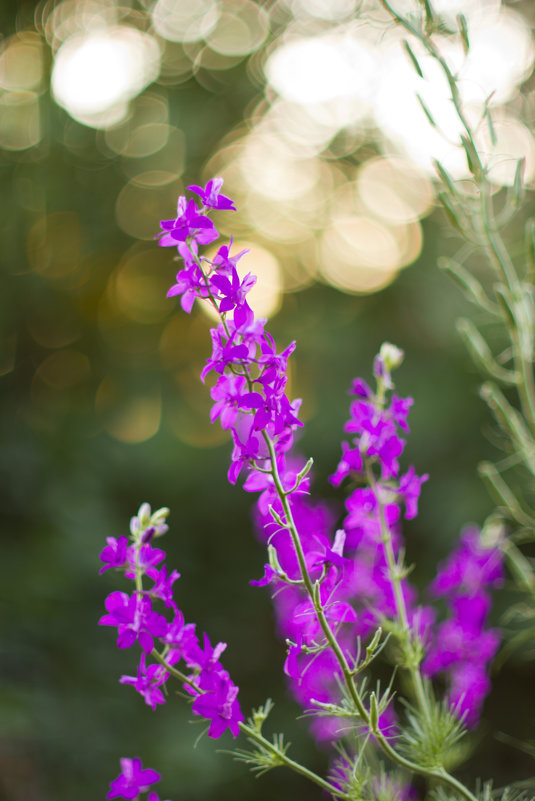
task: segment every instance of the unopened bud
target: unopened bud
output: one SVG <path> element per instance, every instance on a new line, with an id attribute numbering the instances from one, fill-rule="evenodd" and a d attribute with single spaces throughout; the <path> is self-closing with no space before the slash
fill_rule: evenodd
<path id="1" fill-rule="evenodd" d="M 385 341 L 381 346 L 379 353 L 379 357 L 384 365 L 385 369 L 389 372 L 400 366 L 404 357 L 404 351 L 392 344 Z"/>

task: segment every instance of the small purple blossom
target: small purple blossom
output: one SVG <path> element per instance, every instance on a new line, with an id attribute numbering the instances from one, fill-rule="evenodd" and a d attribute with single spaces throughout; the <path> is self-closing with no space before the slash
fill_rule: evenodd
<path id="1" fill-rule="evenodd" d="M 194 200 L 188 200 L 183 196 L 179 196 L 177 207 L 177 218 L 168 220 L 162 220 L 160 224 L 161 230 L 156 238 L 159 238 L 159 245 L 163 247 L 178 246 L 179 242 L 184 242 L 190 237 L 194 238 L 199 244 L 207 245 L 218 237 L 218 233 L 212 221 L 207 217 L 200 213 Z"/>
<path id="2" fill-rule="evenodd" d="M 165 617 L 153 611 L 150 599 L 145 596 L 141 596 L 136 592 L 131 596 L 123 592 L 114 591 L 106 599 L 105 604 L 108 614 L 100 618 L 99 625 L 106 625 L 117 626 L 118 630 L 117 646 L 122 649 L 132 646 L 138 638 L 142 649 L 149 654 L 153 648 L 153 637 L 163 637 L 167 630 L 168 625 Z"/>
<path id="3" fill-rule="evenodd" d="M 161 777 L 155 770 L 148 768 L 144 769 L 140 758 L 123 758 L 120 760 L 121 768 L 121 772 L 118 777 L 110 783 L 110 790 L 106 797 L 107 799 L 122 798 L 130 801 L 137 798 L 141 792 L 149 790 L 150 786 L 160 781 Z"/>
<path id="4" fill-rule="evenodd" d="M 200 196 L 204 206 L 215 209 L 224 210 L 236 210 L 234 203 L 230 198 L 220 193 L 223 182 L 223 178 L 215 178 L 207 182 L 204 189 L 197 185 L 193 185 L 186 187 L 191 191 Z"/>
<path id="5" fill-rule="evenodd" d="M 127 559 L 127 554 L 128 540 L 126 536 L 122 536 L 117 539 L 112 537 L 105 538 L 108 544 L 102 551 L 100 555 L 101 561 L 105 563 L 98 573 L 101 574 L 111 568 L 118 568 L 123 567 Z"/>
<path id="6" fill-rule="evenodd" d="M 145 654 L 143 652 L 136 677 L 123 675 L 120 680 L 120 684 L 130 684 L 144 697 L 145 703 L 155 709 L 158 704 L 164 704 L 166 700 L 164 695 L 159 687 L 164 684 L 170 675 L 161 664 L 151 664 L 147 666 Z"/>
<path id="7" fill-rule="evenodd" d="M 150 576 L 154 581 L 154 585 L 148 592 L 152 597 L 160 599 L 164 601 L 166 608 L 177 608 L 173 600 L 173 595 L 172 586 L 174 582 L 180 578 L 180 573 L 174 569 L 169 576 L 165 564 L 160 571 L 151 571 Z"/>
<path id="8" fill-rule="evenodd" d="M 215 677 L 210 690 L 198 695 L 193 702 L 192 709 L 193 713 L 201 716 L 211 721 L 208 736 L 217 739 L 229 728 L 234 738 L 239 735 L 239 724 L 244 718 L 237 700 L 238 689 L 230 680 L 225 672 L 220 672 Z"/>

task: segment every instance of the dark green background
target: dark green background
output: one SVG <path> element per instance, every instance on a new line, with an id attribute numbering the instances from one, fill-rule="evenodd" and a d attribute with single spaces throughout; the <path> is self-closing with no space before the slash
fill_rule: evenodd
<path id="1" fill-rule="evenodd" d="M 288 732 L 293 754 L 324 770 L 327 757 L 308 739 L 306 722 L 293 720 L 299 711 L 287 695 L 282 674 L 284 648 L 275 635 L 267 591 L 249 587 L 248 580 L 261 576 L 264 555 L 254 536 L 251 521 L 252 497 L 225 481 L 230 445 L 199 449 L 182 444 L 168 425 L 165 411 L 181 401 L 170 371 L 161 367 L 148 340 L 157 341 L 168 319 L 181 312 L 172 300 L 165 320 L 140 328 L 140 350 L 126 358 L 103 338 L 95 321 L 112 261 L 134 243 L 115 224 L 114 203 L 124 181 L 114 162 L 99 151 L 94 131 L 69 120 L 47 95 L 43 99 L 46 134 L 38 147 L 17 153 L 0 152 L 1 320 L 5 357 L 16 338 L 14 368 L 1 377 L 0 491 L 2 516 L 0 746 L 0 796 L 8 801 L 87 801 L 104 797 L 110 780 L 118 773 L 119 756 L 137 756 L 163 774 L 161 795 L 178 801 L 319 798 L 319 792 L 282 770 L 257 781 L 217 749 L 230 747 L 230 737 L 217 744 L 205 739 L 192 748 L 201 726 L 190 724 L 188 708 L 177 698 L 154 713 L 131 688 L 118 685 L 119 675 L 133 672 L 137 657 L 132 651 L 117 651 L 112 630 L 97 626 L 106 594 L 116 587 L 112 574 L 98 578 L 99 554 L 107 537 L 126 533 L 129 519 L 143 501 L 172 508 L 166 545 L 169 566 L 182 572 L 176 595 L 185 616 L 213 639 L 229 642 L 224 662 L 239 686 L 245 711 L 271 697 L 277 701 L 271 725 Z M 399 393 L 415 397 L 407 461 L 431 477 L 423 490 L 420 517 L 406 526 L 408 559 L 418 560 L 413 579 L 424 588 L 466 522 L 481 522 L 493 507 L 475 473 L 478 460 L 494 456 L 491 422 L 477 393 L 478 378 L 455 332 L 455 317 L 471 313 L 455 286 L 435 267 L 437 255 L 456 250 L 438 212 L 424 223 L 424 254 L 387 289 L 369 297 L 348 296 L 320 284 L 286 298 L 282 310 L 269 325 L 281 348 L 297 338 L 292 394 L 303 395 L 307 425 L 298 448 L 315 459 L 315 489 L 342 509 L 342 496 L 331 490 L 326 479 L 337 463 L 352 377 L 370 377 L 372 357 L 385 339 L 405 349 L 407 359 L 397 375 Z M 475 740 L 478 750 L 464 773 L 470 782 L 478 774 L 504 782 L 530 775 L 530 759 L 494 738 L 496 731 L 532 738 L 533 671 L 514 657 L 500 671 Z M 166 90 L 172 115 L 180 119 L 187 141 L 186 183 L 199 182 L 203 166 L 258 93 L 241 65 L 224 73 L 217 92 L 210 92 L 194 79 Z M 81 221 L 81 258 L 92 266 L 88 279 L 74 286 L 32 273 L 27 256 L 28 234 L 38 215 L 23 203 L 24 180 L 40 188 L 49 213 L 75 210 Z M 157 434 L 143 444 L 125 445 L 107 435 L 95 412 L 94 396 L 103 375 L 116 375 L 125 396 L 158 381 L 164 387 L 162 424 Z M 58 321 L 68 321 L 76 333 L 71 343 L 88 357 L 92 370 L 79 381 L 56 392 L 35 391 L 35 371 L 50 352 L 31 334 L 36 326 L 52 327 Z M 209 335 L 194 316 L 185 324 L 200 364 L 209 351 Z M 30 4 L 8 7 L 2 9 L 5 33 L 14 31 L 16 17 L 29 20 Z M 79 146 L 67 149 L 62 139 L 67 123 Z M 171 281 L 175 270 L 169 255 L 166 280 Z M 503 610 L 512 597 L 506 593 L 498 603 Z M 165 263 L 155 249 L 155 270 Z"/>

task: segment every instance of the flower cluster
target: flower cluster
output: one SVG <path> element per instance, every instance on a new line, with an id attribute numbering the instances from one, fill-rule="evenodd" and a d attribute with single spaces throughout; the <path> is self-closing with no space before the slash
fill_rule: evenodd
<path id="1" fill-rule="evenodd" d="M 398 463 L 406 442 L 401 435 L 409 432 L 408 414 L 414 400 L 395 395 L 390 372 L 403 356 L 394 346 L 384 345 L 375 360 L 376 392 L 362 379 L 355 379 L 350 392 L 354 397 L 345 431 L 353 436 L 351 443 L 342 443 L 342 457 L 330 481 L 337 487 L 347 478 L 354 483 L 346 502 L 347 514 L 331 545 L 329 536 L 334 518 L 327 505 L 300 494 L 292 496 L 292 506 L 310 576 L 323 576 L 321 588 L 325 605 L 348 661 L 355 658 L 357 641 L 365 642 L 380 625 L 394 631 L 401 612 L 393 575 L 401 563 L 403 544 L 400 528 L 403 509 L 406 520 L 416 517 L 421 486 L 429 476 L 418 476 L 412 466 L 402 474 Z M 402 570 L 397 577 L 405 617 L 426 677 L 445 676 L 449 684 L 449 704 L 469 727 L 479 720 L 482 703 L 490 688 L 488 668 L 500 642 L 499 631 L 484 629 L 491 602 L 488 589 L 499 585 L 502 579 L 502 555 L 497 543 L 484 545 L 479 530 L 471 529 L 463 534 L 459 545 L 429 589 L 433 598 L 446 597 L 451 614 L 448 620 L 436 625 L 436 609 L 418 604 L 418 594 Z M 321 631 L 299 579 L 299 567 L 288 531 L 274 525 L 271 510 L 282 511 L 272 486 L 268 484 L 258 502 L 256 515 L 257 531 L 274 552 L 262 579 L 252 584 L 275 586 L 273 598 L 280 634 L 289 644 L 285 668 L 294 696 L 309 711 L 320 703 L 337 703 L 340 696 L 340 667 L 329 650 L 323 649 Z M 320 740 L 343 735 L 343 728 L 334 718 L 322 717 L 313 720 L 313 731 Z M 244 487 L 259 489 L 267 483 L 264 476 L 249 477 Z M 384 725 L 392 721 L 386 714 Z"/>
<path id="2" fill-rule="evenodd" d="M 488 669 L 500 643 L 500 632 L 485 627 L 491 604 L 489 589 L 503 584 L 503 555 L 498 543 L 484 543 L 480 530 L 472 526 L 463 532 L 458 546 L 439 570 L 430 590 L 435 597 L 445 599 L 450 613 L 448 619 L 438 626 L 422 667 L 424 672 L 432 677 L 443 672 L 448 679 L 450 703 L 468 727 L 476 726 L 483 701 L 490 689 Z"/>
<path id="3" fill-rule="evenodd" d="M 167 296 L 180 295 L 182 308 L 190 313 L 196 298 L 212 303 L 221 321 L 211 331 L 212 353 L 201 373 L 202 381 L 213 372 L 211 420 L 230 432 L 234 445 L 228 477 L 235 484 L 243 468 L 247 472 L 244 489 L 260 493 L 257 506 L 257 527 L 270 552 L 263 577 L 252 584 L 273 587 L 279 630 L 289 646 L 285 669 L 297 698 L 306 710 L 340 702 L 341 665 L 325 639 L 325 621 L 335 635 L 348 665 L 357 663 L 360 646 L 380 625 L 394 631 L 400 626 L 417 667 L 423 660 L 427 647 L 438 641 L 434 631 L 436 611 L 418 603 L 418 593 L 408 580 L 402 564 L 403 545 L 400 528 L 401 519 L 416 517 L 421 486 L 428 476 L 418 476 L 412 467 L 402 473 L 399 461 L 404 448 L 412 399 L 399 397 L 393 390 L 391 371 L 401 363 L 403 353 L 393 345 L 384 344 L 374 362 L 375 392 L 362 378 L 353 381 L 350 418 L 344 429 L 351 439 L 342 445 L 342 457 L 330 481 L 336 488 L 348 478 L 352 483 L 342 528 L 332 534 L 334 519 L 326 504 L 309 499 L 309 468 L 288 457 L 298 422 L 299 401 L 290 402 L 285 393 L 287 363 L 296 343 L 278 353 L 273 339 L 265 329 L 265 321 L 256 319 L 246 297 L 257 279 L 249 273 L 240 278 L 237 265 L 244 252 L 231 256 L 232 241 L 223 245 L 210 258 L 199 254 L 199 246 L 214 243 L 219 235 L 209 215 L 212 210 L 234 210 L 233 200 L 221 194 L 222 179 L 213 179 L 205 187 L 189 186 L 201 202 L 179 197 L 176 219 L 161 221 L 160 246 L 175 246 L 184 264 Z M 469 669 L 455 671 L 433 648 L 434 660 L 426 659 L 426 670 L 429 677 L 447 669 L 459 688 Z M 324 716 L 313 721 L 318 738 L 333 739 L 342 733 L 340 722 Z M 324 623 L 319 620 L 310 592 L 311 584 L 317 584 Z M 451 700 L 458 704 L 460 695 L 452 691 Z M 480 710 L 474 699 L 472 715 Z M 469 695 L 463 694 L 465 706 L 470 704 Z"/>
<path id="4" fill-rule="evenodd" d="M 331 543 L 332 515 L 326 505 L 301 495 L 292 499 L 292 507 L 310 576 L 321 579 L 321 593 L 324 607 L 348 662 L 353 663 L 358 657 L 358 643 L 366 641 L 378 626 L 396 620 L 398 612 L 391 568 L 387 554 L 387 543 L 391 543 L 393 559 L 398 559 L 401 546 L 399 523 L 403 503 L 407 519 L 416 516 L 420 487 L 428 476 L 418 477 L 412 467 L 404 474 L 400 474 L 399 459 L 405 444 L 399 432 L 408 432 L 407 416 L 413 400 L 392 394 L 387 405 L 386 397 L 393 388 L 390 372 L 401 361 L 402 353 L 390 345 L 384 345 L 375 361 L 376 393 L 361 378 L 353 381 L 351 415 L 344 429 L 353 437 L 350 444 L 344 443 L 342 457 L 330 481 L 337 487 L 347 478 L 358 484 L 351 492 L 346 502 L 347 516 Z M 269 541 L 281 570 L 272 577 L 272 567 L 267 565 L 263 584 L 269 577 L 275 587 L 274 601 L 280 633 L 290 644 L 285 667 L 294 695 L 306 709 L 313 710 L 318 704 L 339 703 L 341 667 L 325 644 L 311 604 L 302 586 L 289 583 L 299 578 L 299 568 L 288 532 L 274 526 L 269 507 L 279 510 L 276 497 L 270 496 L 268 502 L 261 496 L 257 508 L 257 528 L 262 539 Z M 424 638 L 434 618 L 433 609 L 416 605 L 416 591 L 404 577 L 399 579 L 410 624 L 417 637 Z M 313 729 L 318 739 L 333 739 L 344 734 L 344 728 L 336 719 L 323 716 L 313 720 Z M 391 711 L 382 722 L 385 729 L 392 721 Z"/>
<path id="5" fill-rule="evenodd" d="M 192 712 L 210 721 L 209 736 L 218 739 L 228 727 L 235 738 L 239 732 L 239 723 L 244 720 L 237 698 L 238 690 L 218 660 L 226 647 L 224 642 L 212 647 L 206 633 L 200 641 L 195 631 L 195 624 L 186 622 L 173 597 L 173 585 L 180 576 L 176 569 L 169 573 L 166 566 L 161 564 L 165 557 L 164 551 L 152 545 L 153 539 L 162 535 L 168 530 L 165 520 L 169 510 L 164 508 L 152 513 L 149 504 L 143 504 L 130 524 L 131 544 L 125 536 L 107 539 L 107 545 L 101 553 L 101 560 L 104 564 L 100 572 L 113 568 L 121 570 L 127 579 L 135 581 L 136 588 L 131 594 L 120 591 L 111 592 L 105 602 L 107 613 L 99 620 L 99 624 L 117 627 L 117 647 L 128 648 L 138 641 L 141 648 L 141 657 L 135 676 L 122 676 L 119 682 L 132 685 L 153 709 L 166 701 L 163 689 L 171 674 L 177 672 L 174 666 L 182 661 L 185 666 L 184 687 L 193 697 Z M 154 601 L 160 601 L 170 613 L 170 619 L 153 608 Z M 149 579 L 153 586 L 144 589 L 143 578 Z M 161 651 L 155 650 L 155 642 L 159 645 Z"/>
<path id="6" fill-rule="evenodd" d="M 295 347 L 295 342 L 278 355 L 273 339 L 265 330 L 265 321 L 256 319 L 246 297 L 256 282 L 256 277 L 250 274 L 240 277 L 237 265 L 245 251 L 231 257 L 232 241 L 220 247 L 211 259 L 199 255 L 199 246 L 214 242 L 219 235 L 208 213 L 211 209 L 234 210 L 233 202 L 221 193 L 222 179 L 212 179 L 204 188 L 193 186 L 187 187 L 201 198 L 202 206 L 182 196 L 178 199 L 177 218 L 161 221 L 160 246 L 176 246 L 185 266 L 177 274 L 175 283 L 168 292 L 169 297 L 180 295 L 182 308 L 189 313 L 196 299 L 209 300 L 220 315 L 220 324 L 211 331 L 212 353 L 201 374 L 203 381 L 212 372 L 218 377 L 210 392 L 214 403 L 211 413 L 211 422 L 219 419 L 223 428 L 230 431 L 234 445 L 228 477 L 235 484 L 242 469 L 250 469 L 253 463 L 270 467 L 271 455 L 267 438 L 282 463 L 284 453 L 292 446 L 294 429 L 302 425 L 297 417 L 300 401 L 290 402 L 285 394 L 287 361 Z"/>
<path id="7" fill-rule="evenodd" d="M 412 466 L 402 474 L 399 463 L 405 444 L 402 433 L 409 434 L 408 415 L 414 399 L 398 397 L 393 391 L 391 371 L 401 363 L 404 354 L 394 346 L 385 342 L 373 365 L 378 388 L 375 394 L 363 379 L 355 379 L 350 392 L 354 399 L 350 406 L 350 418 L 345 426 L 345 432 L 352 435 L 351 444 L 342 444 L 343 456 L 330 480 L 335 487 L 348 477 L 356 484 L 346 499 L 347 514 L 343 523 L 347 550 L 351 557 L 354 576 L 352 601 L 359 614 L 359 635 L 366 638 L 380 622 L 397 619 L 399 613 L 388 550 L 397 564 L 402 550 L 400 526 L 403 507 L 405 519 L 413 519 L 417 514 L 421 486 L 429 476 L 417 476 Z M 433 619 L 432 610 L 418 606 L 416 592 L 405 576 L 399 576 L 399 582 L 409 623 L 415 634 L 423 639 Z"/>
<path id="8" fill-rule="evenodd" d="M 439 624 L 435 608 L 421 605 L 406 570 L 400 520 L 416 517 L 421 487 L 428 477 L 400 468 L 412 399 L 396 395 L 391 372 L 402 362 L 403 351 L 385 342 L 374 362 L 375 390 L 359 377 L 352 382 L 350 414 L 341 458 L 330 480 L 334 487 L 350 482 L 343 525 L 337 531 L 331 507 L 309 497 L 311 460 L 305 464 L 289 454 L 298 426 L 299 403 L 286 397 L 287 363 L 296 343 L 280 352 L 247 300 L 257 277 L 237 269 L 244 252 L 232 254 L 232 240 L 207 254 L 198 250 L 220 238 L 209 213 L 236 210 L 231 199 L 221 193 L 222 179 L 214 179 L 205 186 L 188 187 L 200 200 L 179 197 L 176 218 L 160 221 L 159 246 L 176 247 L 183 264 L 167 296 L 181 296 L 181 307 L 190 314 L 196 299 L 212 304 L 220 320 L 211 331 L 212 350 L 200 377 L 213 376 L 211 420 L 229 431 L 234 445 L 228 477 L 233 485 L 245 471 L 244 490 L 259 493 L 255 514 L 258 532 L 269 552 L 263 576 L 250 584 L 271 587 L 281 636 L 287 641 L 285 668 L 294 695 L 306 710 L 316 713 L 312 726 L 319 740 L 336 741 L 350 729 L 364 729 L 392 759 L 396 720 L 389 693 L 366 693 L 355 679 L 382 650 L 382 630 L 387 630 L 397 642 L 403 666 L 409 670 L 421 712 L 431 714 L 423 677 L 446 677 L 450 708 L 468 725 L 475 725 L 489 687 L 488 668 L 500 641 L 498 633 L 485 627 L 490 606 L 488 590 L 502 582 L 502 561 L 498 542 L 489 544 L 476 529 L 464 532 L 458 548 L 441 568 L 429 591 L 435 599 L 446 599 L 450 618 Z M 174 599 L 173 586 L 180 576 L 162 564 L 166 554 L 152 542 L 166 531 L 167 508 L 153 513 L 145 503 L 131 522 L 130 537 L 109 538 L 101 556 L 102 572 L 114 568 L 136 583 L 133 593 L 111 592 L 100 624 L 116 627 L 118 648 L 129 648 L 138 640 L 142 652 L 135 676 L 122 676 L 121 683 L 132 685 L 153 709 L 165 702 L 165 684 L 174 675 L 192 698 L 192 712 L 210 721 L 209 736 L 219 738 L 228 728 L 236 738 L 241 727 L 261 751 L 240 753 L 240 757 L 266 770 L 284 757 L 276 737 L 264 750 L 261 724 L 268 712 L 244 724 L 235 686 L 219 660 L 227 644 L 212 646 L 206 634 L 199 638 L 192 623 L 186 623 Z M 111 784 L 109 798 L 135 799 L 149 790 L 147 801 L 160 801 L 149 786 L 159 780 L 157 772 L 143 768 L 139 759 L 122 759 L 122 772 Z M 363 788 L 343 747 L 331 784 L 315 777 L 320 786 L 350 798 Z M 386 779 L 373 786 L 373 797 L 410 797 L 408 784 L 392 785 Z M 405 758 L 397 762 L 417 771 L 418 765 Z M 443 781 L 447 773 L 435 773 Z"/>

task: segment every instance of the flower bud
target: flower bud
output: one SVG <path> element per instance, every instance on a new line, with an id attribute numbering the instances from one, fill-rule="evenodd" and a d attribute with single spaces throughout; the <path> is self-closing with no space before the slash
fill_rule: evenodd
<path id="1" fill-rule="evenodd" d="M 381 346 L 379 353 L 379 357 L 386 371 L 390 372 L 400 366 L 404 357 L 404 351 L 392 344 L 385 341 Z"/>

